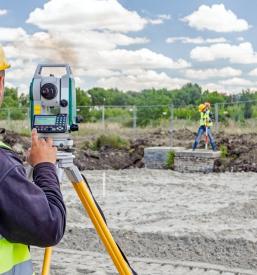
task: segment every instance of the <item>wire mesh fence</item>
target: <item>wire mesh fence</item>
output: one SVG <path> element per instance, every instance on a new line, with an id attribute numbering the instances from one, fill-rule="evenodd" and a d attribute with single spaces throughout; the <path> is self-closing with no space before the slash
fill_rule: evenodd
<path id="1" fill-rule="evenodd" d="M 104 131 L 109 130 L 113 131 L 125 129 L 129 129 L 136 132 L 138 129 L 153 128 L 160 128 L 167 129 L 172 137 L 172 131 L 186 128 L 195 132 L 199 125 L 199 117 L 198 106 L 184 106 L 162 105 L 146 105 L 144 106 L 78 106 L 77 111 L 78 116 L 82 119 L 81 128 L 86 127 L 89 132 L 91 129 Z M 224 103 L 219 103 L 213 104 L 211 111 L 214 122 L 213 129 L 216 133 L 220 131 L 228 131 L 231 133 L 257 133 L 257 101 L 240 101 L 242 102 Z M 26 134 L 30 132 L 30 126 L 29 108 L 0 108 L 0 128 L 4 128 Z M 85 131 L 81 131 L 81 135 L 85 135 Z"/>
<path id="2" fill-rule="evenodd" d="M 4 128 L 10 130 L 15 131 L 24 135 L 29 133 L 30 131 L 30 125 L 29 108 L 0 108 L 0 128 Z"/>

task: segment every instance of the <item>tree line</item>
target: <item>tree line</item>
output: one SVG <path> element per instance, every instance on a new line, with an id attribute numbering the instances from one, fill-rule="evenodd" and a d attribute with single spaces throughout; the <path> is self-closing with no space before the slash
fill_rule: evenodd
<path id="1" fill-rule="evenodd" d="M 167 89 L 147 89 L 140 92 L 128 91 L 127 93 L 117 89 L 107 89 L 96 87 L 88 90 L 84 90 L 80 88 L 76 88 L 77 106 L 87 106 L 85 107 L 78 107 L 79 113 L 85 122 L 94 122 L 99 120 L 102 115 L 102 106 L 105 106 L 105 119 L 120 118 L 123 124 L 130 125 L 134 112 L 136 112 L 137 120 L 138 124 L 144 126 L 154 121 L 157 123 L 162 119 L 168 119 L 171 114 L 171 106 L 173 106 L 174 117 L 181 119 L 186 119 L 197 120 L 199 117 L 197 107 L 200 103 L 208 101 L 212 104 L 220 103 L 220 108 L 219 112 L 220 120 L 230 118 L 237 120 L 243 120 L 257 117 L 257 108 L 251 101 L 257 101 L 257 92 L 252 92 L 245 90 L 238 94 L 225 94 L 217 91 L 211 92 L 207 90 L 203 90 L 198 84 L 189 83 L 178 89 L 169 90 Z M 6 116 L 6 109 L 11 109 L 10 113 L 11 119 L 25 119 L 24 109 L 29 107 L 29 96 L 23 93 L 19 94 L 17 89 L 13 88 L 5 88 L 5 99 L 0 110 L 0 119 Z M 229 104 L 240 101 L 246 101 L 246 103 L 241 105 Z M 136 106 L 134 107 L 126 108 L 123 106 Z M 110 106 L 118 106 L 113 108 Z"/>

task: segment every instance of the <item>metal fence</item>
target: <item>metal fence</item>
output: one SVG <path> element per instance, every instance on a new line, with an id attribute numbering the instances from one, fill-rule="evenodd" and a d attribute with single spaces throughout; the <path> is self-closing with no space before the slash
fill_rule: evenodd
<path id="1" fill-rule="evenodd" d="M 83 120 L 80 128 L 87 127 L 87 129 L 93 128 L 104 131 L 109 130 L 117 131 L 115 130 L 129 129 L 133 131 L 146 128 L 160 128 L 167 129 L 172 136 L 172 131 L 186 128 L 196 132 L 199 123 L 199 117 L 198 106 L 184 106 L 162 105 L 146 105 L 144 106 L 78 106 L 77 113 Z M 257 132 L 257 101 L 240 101 L 242 102 L 224 103 L 217 103 L 213 105 L 211 111 L 213 112 L 214 124 L 213 129 L 215 132 L 224 131 L 230 131 L 231 133 L 248 132 Z M 27 133 L 30 131 L 29 126 L 29 108 L 8 108 L 6 109 L 0 108 L 0 127 L 23 133 Z M 81 134 L 85 134 L 84 130 Z"/>

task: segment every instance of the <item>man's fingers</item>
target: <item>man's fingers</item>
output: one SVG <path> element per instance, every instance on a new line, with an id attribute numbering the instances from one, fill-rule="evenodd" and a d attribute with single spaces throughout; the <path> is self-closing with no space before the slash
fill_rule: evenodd
<path id="1" fill-rule="evenodd" d="M 49 147 L 53 147 L 53 139 L 48 137 L 46 140 L 46 142 Z"/>
<path id="2" fill-rule="evenodd" d="M 41 145 L 45 145 L 46 143 L 46 142 L 45 138 L 40 138 L 39 141 L 40 146 Z"/>
<path id="3" fill-rule="evenodd" d="M 27 162 L 29 158 L 31 153 L 31 149 L 30 147 L 27 151 L 26 156 L 26 157 Z"/>
<path id="4" fill-rule="evenodd" d="M 32 148 L 33 146 L 33 145 L 37 145 L 38 143 L 38 137 L 37 130 L 36 129 L 32 129 L 32 137 L 31 135 L 32 141 Z"/>

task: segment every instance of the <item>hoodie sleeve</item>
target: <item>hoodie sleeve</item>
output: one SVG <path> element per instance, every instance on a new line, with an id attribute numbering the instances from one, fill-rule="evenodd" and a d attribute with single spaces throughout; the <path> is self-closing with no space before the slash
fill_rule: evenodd
<path id="1" fill-rule="evenodd" d="M 40 163 L 34 168 L 33 175 L 34 183 L 27 179 L 25 170 L 22 165 L 18 165 L 11 168 L 0 181 L 0 234 L 4 236 L 9 241 L 44 247 L 55 245 L 60 241 L 65 231 L 66 217 L 66 212 L 60 188 L 55 166 L 50 163 Z"/>

